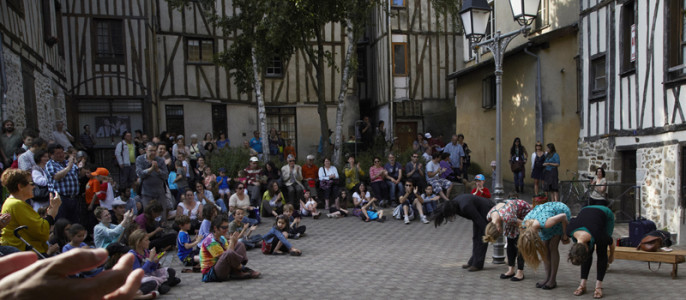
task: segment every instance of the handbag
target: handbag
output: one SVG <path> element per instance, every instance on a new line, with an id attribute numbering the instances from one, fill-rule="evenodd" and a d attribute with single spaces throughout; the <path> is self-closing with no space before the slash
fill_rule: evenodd
<path id="1" fill-rule="evenodd" d="M 519 160 L 517 161 L 513 160 L 511 163 L 511 171 L 515 173 L 521 172 L 523 170 L 524 166 L 524 162 L 523 160 Z"/>
<path id="2" fill-rule="evenodd" d="M 44 202 L 49 201 L 49 193 L 48 186 L 41 186 L 36 184 L 33 189 L 33 201 L 40 202 Z"/>
<path id="3" fill-rule="evenodd" d="M 637 250 L 641 250 L 647 252 L 657 252 L 662 246 L 662 238 L 657 236 L 647 235 L 641 240 L 641 241 L 637 248 Z"/>

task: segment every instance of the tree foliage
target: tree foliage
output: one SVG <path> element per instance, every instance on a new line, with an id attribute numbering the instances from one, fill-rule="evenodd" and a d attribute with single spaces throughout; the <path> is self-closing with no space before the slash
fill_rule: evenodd
<path id="1" fill-rule="evenodd" d="M 431 0 L 431 3 L 437 14 L 446 14 L 451 22 L 456 32 L 462 32 L 462 27 L 460 19 L 459 12 L 462 6 L 462 0 Z"/>

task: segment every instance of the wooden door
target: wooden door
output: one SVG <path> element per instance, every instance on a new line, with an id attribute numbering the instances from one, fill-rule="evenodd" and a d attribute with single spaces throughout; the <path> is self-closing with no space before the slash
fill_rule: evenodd
<path id="1" fill-rule="evenodd" d="M 396 148 L 398 152 L 402 152 L 412 148 L 412 144 L 417 134 L 417 126 L 418 128 L 417 122 L 396 122 L 396 135 L 398 139 L 395 144 Z"/>

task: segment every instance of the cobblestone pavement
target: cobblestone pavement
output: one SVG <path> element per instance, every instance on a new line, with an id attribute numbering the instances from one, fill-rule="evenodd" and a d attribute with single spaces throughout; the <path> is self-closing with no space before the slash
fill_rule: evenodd
<path id="1" fill-rule="evenodd" d="M 354 217 L 329 219 L 325 218 L 317 220 L 307 218 L 303 221 L 307 228 L 307 236 L 293 242 L 294 246 L 304 252 L 301 257 L 263 255 L 258 248 L 248 251 L 249 261 L 248 266 L 263 273 L 260 279 L 217 283 L 202 283 L 198 273 L 180 273 L 181 266 L 174 254 L 168 254 L 164 261 L 176 269 L 183 282 L 163 298 L 171 299 L 392 299 L 504 299 L 515 297 L 522 299 L 591 299 L 595 280 L 595 263 L 592 268 L 586 296 L 576 297 L 571 294 L 578 285 L 579 268 L 565 261 L 570 245 L 561 245 L 561 259 L 557 288 L 552 290 L 535 289 L 535 282 L 545 275 L 542 266 L 535 270 L 525 268 L 525 280 L 520 282 L 499 279 L 499 274 L 506 272 L 506 266 L 491 264 L 492 247 L 489 247 L 486 266 L 482 271 L 470 273 L 460 267 L 470 256 L 472 227 L 471 222 L 461 218 L 437 228 L 430 224 L 423 224 L 415 219 L 410 225 L 391 219 L 383 223 L 365 223 Z M 665 264 L 655 272 L 649 271 L 647 263 L 617 260 L 611 265 L 604 282 L 605 299 L 635 299 L 659 296 L 664 299 L 682 299 L 686 289 L 686 277 L 682 276 L 674 280 L 670 278 L 671 265 Z M 257 233 L 265 234 L 273 219 L 268 219 L 258 228 Z M 626 235 L 626 224 L 618 224 L 615 235 Z M 653 270 L 659 266 L 652 264 Z"/>

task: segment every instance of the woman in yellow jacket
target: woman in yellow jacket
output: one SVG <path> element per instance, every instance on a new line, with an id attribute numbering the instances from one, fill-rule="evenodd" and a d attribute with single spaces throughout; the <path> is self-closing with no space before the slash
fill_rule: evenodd
<path id="1" fill-rule="evenodd" d="M 58 212 L 61 203 L 61 199 L 57 193 L 50 195 L 50 203 L 47 209 L 47 215 L 45 219 L 41 218 L 38 214 L 27 201 L 33 198 L 33 191 L 34 185 L 31 174 L 27 171 L 16 169 L 8 169 L 2 175 L 1 179 L 3 186 L 7 187 L 10 195 L 5 201 L 2 207 L 2 214 L 8 214 L 12 217 L 9 222 L 2 230 L 2 235 L 0 238 L 0 244 L 13 247 L 22 250 L 26 250 L 26 245 L 14 235 L 14 230 L 20 226 L 26 225 L 28 228 L 21 232 L 22 236 L 33 248 L 42 253 L 48 253 L 48 246 L 47 242 L 50 234 L 50 226 L 54 224 L 54 219 Z"/>
<path id="2" fill-rule="evenodd" d="M 357 186 L 360 182 L 360 177 L 365 175 L 364 171 L 360 167 L 359 163 L 356 163 L 354 155 L 348 158 L 348 164 L 344 167 L 344 172 L 346 180 L 346 184 L 345 187 L 350 191 L 356 190 Z"/>

